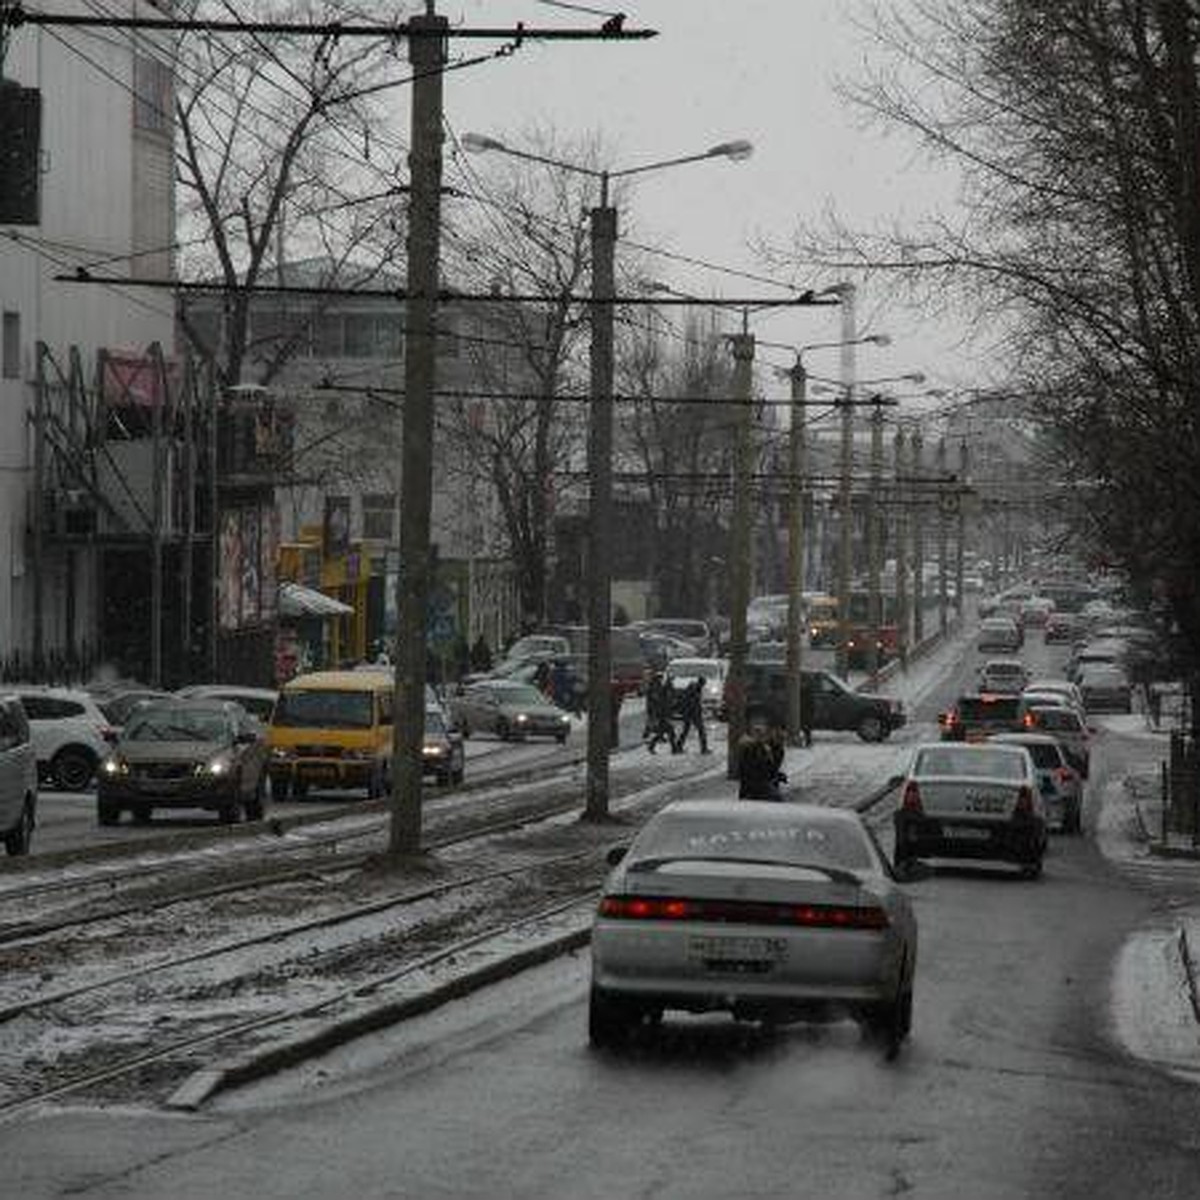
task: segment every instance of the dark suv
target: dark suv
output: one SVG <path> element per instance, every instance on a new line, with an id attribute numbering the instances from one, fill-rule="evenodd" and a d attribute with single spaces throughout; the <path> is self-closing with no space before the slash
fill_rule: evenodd
<path id="1" fill-rule="evenodd" d="M 940 735 L 942 740 L 975 742 L 984 740 L 992 734 L 1006 732 L 1020 732 L 1022 728 L 1020 698 L 1017 694 L 983 692 L 963 694 L 950 709 L 939 716 Z"/>
<path id="2" fill-rule="evenodd" d="M 901 702 L 887 697 L 855 691 L 837 677 L 825 671 L 802 671 L 802 688 L 812 696 L 813 730 L 852 731 L 865 741 L 883 741 L 896 729 L 905 724 L 906 714 Z M 774 663 L 746 663 L 746 707 L 767 709 L 778 724 L 785 724 L 787 709 L 787 673 L 785 665 Z"/>

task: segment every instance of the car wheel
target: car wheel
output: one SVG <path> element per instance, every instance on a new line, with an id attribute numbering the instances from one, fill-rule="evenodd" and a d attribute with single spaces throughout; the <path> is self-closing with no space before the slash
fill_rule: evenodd
<path id="1" fill-rule="evenodd" d="M 466 740 L 471 736 L 471 732 L 470 728 L 465 720 L 464 720 L 459 723 L 458 729 L 463 739 Z"/>
<path id="2" fill-rule="evenodd" d="M 152 808 L 149 804 L 143 803 L 138 803 L 132 807 L 132 814 L 134 822 L 140 825 L 145 825 L 150 823 L 152 815 Z"/>
<path id="3" fill-rule="evenodd" d="M 599 1049 L 615 1048 L 625 1044 L 635 1020 L 628 1005 L 593 986 L 590 991 L 589 1006 L 589 1040 L 591 1045 Z"/>
<path id="4" fill-rule="evenodd" d="M 17 824 L 4 835 L 6 853 L 11 856 L 22 856 L 28 854 L 30 848 L 35 820 L 32 802 L 27 800 L 24 804 Z"/>
<path id="5" fill-rule="evenodd" d="M 903 1043 L 910 1035 L 912 1022 L 913 998 L 911 983 L 904 985 L 894 1001 L 878 1006 L 867 1015 L 864 1021 L 864 1032 L 874 1041 L 880 1044 L 889 1059 L 893 1059 L 898 1053 Z"/>
<path id="6" fill-rule="evenodd" d="M 266 791 L 264 778 L 260 775 L 253 796 L 245 803 L 245 816 L 247 820 L 256 822 L 263 820 L 266 801 Z"/>
<path id="7" fill-rule="evenodd" d="M 555 738 L 558 744 L 562 745 L 566 743 L 567 737 L 567 733 L 563 732 L 565 733 L 557 734 L 556 733 Z"/>
<path id="8" fill-rule="evenodd" d="M 306 782 L 298 780 L 293 784 L 293 795 L 296 800 L 302 800 L 306 797 L 308 790 L 308 786 Z"/>
<path id="9" fill-rule="evenodd" d="M 58 787 L 65 791 L 84 791 L 95 774 L 97 760 L 95 755 L 85 747 L 68 746 L 59 750 L 51 760 L 50 767 L 52 776 Z"/>
<path id="10" fill-rule="evenodd" d="M 114 826 L 119 823 L 121 808 L 111 800 L 100 798 L 97 802 L 97 816 L 98 824 L 102 826 Z"/>
<path id="11" fill-rule="evenodd" d="M 271 779 L 271 797 L 273 802 L 287 802 L 291 791 L 291 785 L 290 780 L 280 777 Z"/>
<path id="12" fill-rule="evenodd" d="M 502 720 L 497 723 L 496 730 L 497 736 L 503 741 L 509 741 L 511 736 L 511 731 L 507 721 Z"/>
<path id="13" fill-rule="evenodd" d="M 1023 878 L 1030 880 L 1037 880 L 1043 875 L 1043 858 L 1040 854 L 1036 859 L 1025 862 L 1021 864 L 1021 874 Z"/>
<path id="14" fill-rule="evenodd" d="M 218 819 L 221 825 L 236 825 L 240 820 L 242 816 L 242 808 L 240 803 L 236 800 L 223 806 L 218 811 Z"/>
<path id="15" fill-rule="evenodd" d="M 868 742 L 882 742 L 886 736 L 887 731 L 881 718 L 875 715 L 869 715 L 863 717 L 859 723 L 856 731 L 861 740 Z"/>

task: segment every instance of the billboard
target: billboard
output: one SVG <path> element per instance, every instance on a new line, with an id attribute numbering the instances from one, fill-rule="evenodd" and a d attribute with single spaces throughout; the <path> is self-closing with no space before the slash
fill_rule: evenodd
<path id="1" fill-rule="evenodd" d="M 273 507 L 245 507 L 224 510 L 218 525 L 218 623 L 221 630 L 229 632 L 271 623 L 276 617 L 277 559 L 279 540 L 279 517 Z"/>

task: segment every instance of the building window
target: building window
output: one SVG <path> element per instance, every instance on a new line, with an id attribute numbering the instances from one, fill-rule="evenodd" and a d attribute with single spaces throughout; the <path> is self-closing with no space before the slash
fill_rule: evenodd
<path id="1" fill-rule="evenodd" d="M 5 311 L 3 315 L 2 328 L 2 353 L 0 353 L 0 375 L 7 379 L 19 379 L 21 374 L 20 315 L 16 312 Z"/>
<path id="2" fill-rule="evenodd" d="M 173 84 L 172 71 L 169 65 L 147 55 L 137 54 L 134 60 L 134 125 L 136 129 L 166 133 L 170 131 L 172 123 Z"/>
<path id="3" fill-rule="evenodd" d="M 364 494 L 362 498 L 362 537 L 366 539 L 390 542 L 393 538 L 395 499 L 394 494 Z"/>

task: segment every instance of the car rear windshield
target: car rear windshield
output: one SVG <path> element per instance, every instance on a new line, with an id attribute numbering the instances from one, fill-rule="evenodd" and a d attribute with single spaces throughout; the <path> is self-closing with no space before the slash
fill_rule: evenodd
<path id="1" fill-rule="evenodd" d="M 1058 732 L 1079 732 L 1082 728 L 1082 722 L 1078 714 L 1068 709 L 1050 708 L 1038 708 L 1035 712 L 1035 719 L 1037 725 L 1051 731 Z"/>
<path id="2" fill-rule="evenodd" d="M 855 870 L 874 870 L 876 863 L 865 834 L 851 822 L 820 817 L 800 817 L 782 810 L 778 816 L 734 818 L 693 814 L 664 814 L 648 826 L 631 851 L 630 864 L 645 858 L 764 859 L 783 864 L 811 864 Z"/>
<path id="3" fill-rule="evenodd" d="M 996 778 L 1017 782 L 1023 781 L 1026 774 L 1023 757 L 1008 750 L 978 746 L 940 746 L 923 748 L 918 754 L 913 773 L 921 777 L 941 776 L 963 776 Z"/>
<path id="4" fill-rule="evenodd" d="M 367 691 L 300 689 L 282 692 L 276 705 L 272 722 L 274 726 L 305 728 L 371 728 L 373 715 L 372 693 Z"/>

